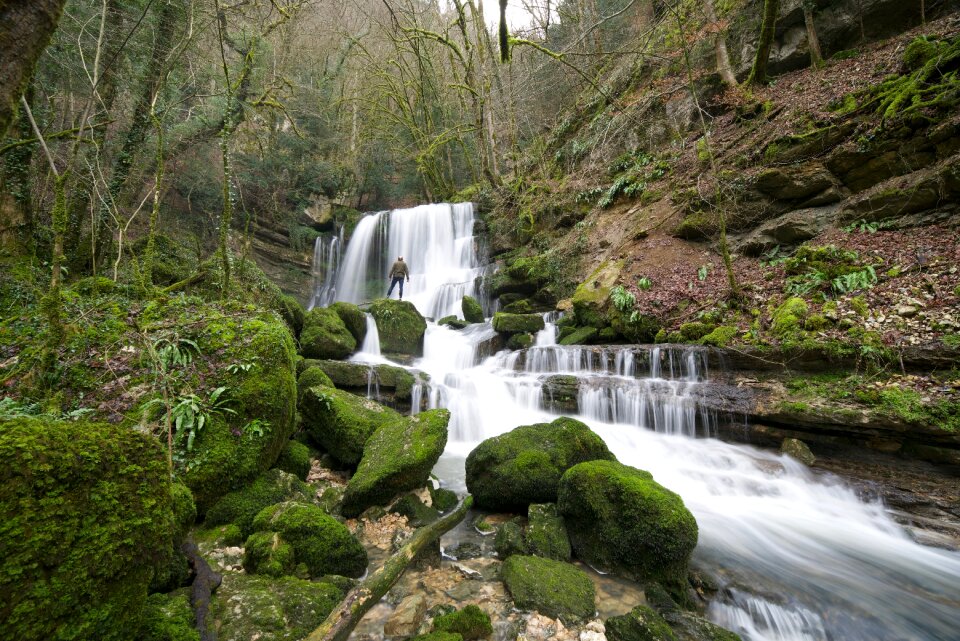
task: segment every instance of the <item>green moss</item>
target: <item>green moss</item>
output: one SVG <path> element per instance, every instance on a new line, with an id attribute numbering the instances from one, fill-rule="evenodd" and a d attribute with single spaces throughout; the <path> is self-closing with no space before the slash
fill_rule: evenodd
<path id="1" fill-rule="evenodd" d="M 697 341 L 711 332 L 715 326 L 707 323 L 696 321 L 682 324 L 679 328 L 679 332 L 684 342 L 692 342 Z"/>
<path id="2" fill-rule="evenodd" d="M 542 315 L 536 314 L 513 314 L 502 312 L 498 312 L 493 316 L 492 325 L 494 330 L 501 333 L 534 333 L 543 329 L 545 325 Z"/>
<path id="3" fill-rule="evenodd" d="M 244 545 L 243 567 L 245 571 L 251 574 L 260 574 L 275 577 L 293 574 L 296 565 L 294 550 L 290 544 L 283 541 L 277 532 L 255 532 L 248 537 Z"/>
<path id="4" fill-rule="evenodd" d="M 306 480 L 311 468 L 311 455 L 309 447 L 297 441 L 289 441 L 282 451 L 276 463 L 277 468 L 291 474 L 304 481 Z"/>
<path id="5" fill-rule="evenodd" d="M 221 586 L 214 594 L 211 609 L 219 641 L 248 641 L 255 639 L 282 641 L 298 641 L 304 638 L 320 625 L 343 597 L 344 590 L 328 582 L 307 581 L 291 577 L 278 579 L 237 573 L 226 573 Z"/>
<path id="6" fill-rule="evenodd" d="M 529 300 L 525 299 L 520 299 L 504 306 L 501 311 L 505 313 L 514 314 L 529 314 L 533 311 Z"/>
<path id="7" fill-rule="evenodd" d="M 538 557 L 513 555 L 503 562 L 502 577 L 517 607 L 521 609 L 535 610 L 552 618 L 558 618 L 568 624 L 580 622 L 591 618 L 595 612 L 595 588 L 589 577 L 582 571 L 570 564 Z"/>
<path id="8" fill-rule="evenodd" d="M 466 484 L 477 506 L 491 509 L 526 512 L 528 504 L 554 502 L 560 477 L 569 468 L 584 461 L 614 459 L 604 442 L 584 424 L 574 419 L 563 417 L 552 422 L 518 427 L 502 435 L 485 440 L 470 453 L 466 462 Z"/>
<path id="9" fill-rule="evenodd" d="M 435 618 L 433 622 L 433 631 L 457 633 L 466 641 L 472 641 L 490 636 L 493 632 L 490 616 L 476 605 L 471 604 L 466 606 L 461 610 Z"/>
<path id="10" fill-rule="evenodd" d="M 831 327 L 833 324 L 822 315 L 818 314 L 812 314 L 804 321 L 804 328 L 808 331 L 819 331 L 827 329 Z"/>
<path id="11" fill-rule="evenodd" d="M 468 296 L 464 296 L 461 306 L 464 319 L 471 323 L 481 323 L 485 321 L 482 308 L 479 302 L 474 297 Z"/>
<path id="12" fill-rule="evenodd" d="M 572 297 L 574 314 L 579 325 L 593 327 L 599 330 L 608 324 L 606 312 L 611 290 L 620 279 L 624 261 L 605 261 L 583 282 L 576 289 Z"/>
<path id="13" fill-rule="evenodd" d="M 409 524 L 413 527 L 421 527 L 439 519 L 439 512 L 435 508 L 427 506 L 414 494 L 405 494 L 396 501 L 390 508 L 391 513 L 398 514 L 407 518 Z"/>
<path id="14" fill-rule="evenodd" d="M 936 40 L 932 40 L 925 36 L 920 36 L 909 43 L 903 54 L 903 63 L 905 68 L 909 71 L 915 71 L 921 68 L 929 61 L 938 55 L 940 48 L 940 42 Z"/>
<path id="15" fill-rule="evenodd" d="M 221 537 L 225 545 L 232 546 L 243 546 L 246 537 L 240 527 L 235 524 L 231 523 L 221 528 Z"/>
<path id="16" fill-rule="evenodd" d="M 569 561 L 571 557 L 571 547 L 563 520 L 559 515 L 555 504 L 550 503 L 546 504 L 530 504 L 528 514 L 528 520 L 529 524 L 526 533 L 526 542 L 529 550 L 529 554 L 562 561 Z"/>
<path id="17" fill-rule="evenodd" d="M 456 315 L 450 315 L 440 319 L 437 324 L 442 326 L 446 326 L 452 329 L 457 330 L 463 329 L 469 325 L 470 323 L 464 320 L 459 319 Z"/>
<path id="18" fill-rule="evenodd" d="M 308 358 L 333 359 L 342 359 L 348 357 L 356 350 L 358 345 L 356 340 L 340 317 L 332 308 L 313 308 L 306 316 L 300 337 L 301 351 L 302 355 Z"/>
<path id="19" fill-rule="evenodd" d="M 81 422 L 56 422 L 22 418 L 0 422 L 0 455 L 5 464 L 0 476 L 0 540 L 4 543 L 0 562 L 0 628 L 8 639 L 129 639 L 132 630 L 139 630 L 148 586 L 155 569 L 164 565 L 177 530 L 165 454 L 153 438 L 116 425 Z"/>
<path id="20" fill-rule="evenodd" d="M 591 344 L 598 335 L 598 330 L 594 327 L 580 327 L 575 329 L 565 336 L 561 337 L 558 343 L 565 346 L 574 345 Z"/>
<path id="21" fill-rule="evenodd" d="M 307 366 L 300 375 L 297 380 L 298 398 L 302 396 L 307 388 L 319 386 L 323 386 L 332 388 L 336 387 L 334 383 L 322 368 L 315 366 Z"/>
<path id="22" fill-rule="evenodd" d="M 459 500 L 455 492 L 442 488 L 434 488 L 431 486 L 429 490 L 433 507 L 442 513 L 450 510 L 458 504 Z"/>
<path id="23" fill-rule="evenodd" d="M 526 555 L 530 554 L 525 535 L 519 518 L 516 518 L 501 525 L 496 531 L 494 542 L 494 548 L 500 559 L 505 559 L 515 554 Z"/>
<path id="24" fill-rule="evenodd" d="M 366 336 L 367 329 L 366 320 L 366 316 L 357 305 L 345 302 L 335 302 L 328 307 L 338 315 L 350 333 L 354 338 L 358 346 L 362 344 Z"/>
<path id="25" fill-rule="evenodd" d="M 644 605 L 639 605 L 625 615 L 612 617 L 606 620 L 605 625 L 606 636 L 609 641 L 676 641 L 677 637 L 665 619 L 653 609 Z"/>
<path id="26" fill-rule="evenodd" d="M 851 308 L 861 317 L 866 318 L 869 314 L 869 307 L 864 296 L 861 295 L 851 298 L 848 302 Z"/>
<path id="27" fill-rule="evenodd" d="M 520 350 L 530 348 L 534 343 L 534 335 L 529 333 L 524 333 L 511 335 L 507 341 L 506 346 L 508 349 L 515 350 Z"/>
<path id="28" fill-rule="evenodd" d="M 447 441 L 447 426 L 450 417 L 449 410 L 436 409 L 380 426 L 364 446 L 363 456 L 355 474 L 349 480 L 343 501 L 342 512 L 345 516 L 355 516 L 371 505 L 384 505 L 396 494 L 421 487 L 427 483 L 431 471 L 442 453 Z"/>
<path id="29" fill-rule="evenodd" d="M 200 636 L 195 627 L 195 615 L 186 592 L 172 594 L 153 594 L 148 597 L 144 613 L 144 623 L 142 635 L 138 637 L 141 641 L 200 641 Z"/>
<path id="30" fill-rule="evenodd" d="M 287 325 L 294 336 L 299 336 L 302 331 L 305 320 L 306 312 L 300 303 L 294 297 L 287 295 L 281 295 L 276 298 L 274 304 L 270 307 L 278 313 Z"/>
<path id="31" fill-rule="evenodd" d="M 333 360 L 307 360 L 308 365 L 319 367 L 326 373 L 337 388 L 356 391 L 365 395 L 371 378 L 382 388 L 394 389 L 397 399 L 409 400 L 412 389 L 416 382 L 415 377 L 407 370 L 403 368 L 384 364 L 376 365 Z"/>
<path id="32" fill-rule="evenodd" d="M 698 533 L 697 523 L 679 496 L 655 482 L 649 473 L 612 461 L 590 461 L 570 468 L 562 477 L 558 492 L 558 508 L 565 521 L 573 549 L 577 556 L 595 567 L 616 572 L 634 580 L 656 581 L 681 594 L 686 581 L 689 557 L 697 543 Z"/>
<path id="33" fill-rule="evenodd" d="M 267 507 L 255 517 L 253 527 L 256 532 L 277 532 L 281 540 L 292 547 L 296 564 L 304 564 L 310 577 L 317 577 L 327 574 L 335 574 L 350 577 L 359 577 L 366 571 L 367 555 L 363 547 L 344 525 L 314 505 L 293 501 Z"/>
<path id="34" fill-rule="evenodd" d="M 722 325 L 717 327 L 700 339 L 700 344 L 721 348 L 726 347 L 729 343 L 735 339 L 738 333 L 738 328 L 735 326 Z"/>
<path id="35" fill-rule="evenodd" d="M 385 353 L 392 354 L 402 354 L 414 356 L 421 356 L 423 352 L 423 339 L 426 328 L 426 322 L 414 305 L 408 301 L 401 301 L 389 299 L 379 299 L 371 303 L 369 310 L 376 322 L 380 339 L 381 350 Z"/>
<path id="36" fill-rule="evenodd" d="M 808 313 L 808 308 L 807 304 L 803 299 L 796 297 L 789 298 L 773 312 L 771 328 L 774 334 L 780 338 L 784 338 L 802 329 L 802 323 Z"/>
<path id="37" fill-rule="evenodd" d="M 316 387 L 306 390 L 301 399 L 301 409 L 305 431 L 315 443 L 322 447 L 342 463 L 350 466 L 359 464 L 368 438 L 382 425 L 397 421 L 401 418 L 398 413 L 373 401 L 333 388 Z"/>
<path id="38" fill-rule="evenodd" d="M 237 525 L 245 537 L 251 532 L 254 518 L 265 507 L 288 500 L 308 497 L 310 493 L 309 487 L 294 475 L 278 469 L 271 469 L 246 487 L 229 493 L 217 501 L 207 512 L 205 523 L 210 526 L 232 523 Z"/>
<path id="39" fill-rule="evenodd" d="M 408 641 L 463 641 L 463 638 L 460 634 L 451 632 L 435 632 L 437 631 L 411 637 Z"/>

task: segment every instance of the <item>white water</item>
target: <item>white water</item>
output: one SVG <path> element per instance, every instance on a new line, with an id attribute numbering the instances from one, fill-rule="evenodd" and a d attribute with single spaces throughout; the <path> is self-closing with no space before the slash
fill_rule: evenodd
<path id="1" fill-rule="evenodd" d="M 567 348 L 555 346 L 555 330 L 540 332 L 536 346 L 523 354 L 500 354 L 477 362 L 478 347 L 494 334 L 488 324 L 472 325 L 460 332 L 429 323 L 423 357 L 414 365 L 431 375 L 430 406 L 451 409 L 449 446 L 434 472 L 450 486 L 463 491 L 463 458 L 482 440 L 526 424 L 555 418 L 542 408 L 543 376 L 554 373 L 574 374 L 582 380 L 579 402 L 586 415 L 578 417 L 590 424 L 622 462 L 650 471 L 658 482 L 680 494 L 701 528 L 695 561 L 728 586 L 707 613 L 715 621 L 753 641 L 956 641 L 960 636 L 960 555 L 915 544 L 877 502 L 864 502 L 838 479 L 813 476 L 808 469 L 791 459 L 756 449 L 691 435 L 708 433 L 716 419 L 697 408 L 694 392 L 709 382 L 702 351 L 665 348 Z M 358 301 L 367 295 L 362 285 L 368 265 L 382 266 L 377 282 L 385 282 L 386 263 L 403 251 L 417 277 L 409 297 L 425 315 L 439 316 L 459 312 L 459 296 L 472 291 L 473 277 L 479 272 L 475 252 L 464 248 L 473 219 L 469 205 L 434 205 L 364 218 L 348 248 L 338 288 L 340 298 Z M 389 234 L 382 228 L 384 217 L 389 219 Z M 369 255 L 376 246 L 387 255 Z M 418 229 L 430 238 L 417 238 Z"/>
<path id="2" fill-rule="evenodd" d="M 318 306 L 326 306 L 336 300 L 336 282 L 341 260 L 344 235 L 343 225 L 331 237 L 318 236 L 315 241 L 312 271 L 314 292 L 308 305 L 308 310 Z"/>

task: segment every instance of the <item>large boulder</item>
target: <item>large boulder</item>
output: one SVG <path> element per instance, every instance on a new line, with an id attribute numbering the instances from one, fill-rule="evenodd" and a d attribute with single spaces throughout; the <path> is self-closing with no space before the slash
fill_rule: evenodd
<path id="1" fill-rule="evenodd" d="M 569 561 L 571 557 L 571 547 L 563 520 L 559 515 L 555 504 L 549 503 L 547 504 L 530 504 L 528 514 L 528 526 L 526 532 L 526 542 L 529 550 L 529 554 L 562 561 Z"/>
<path id="2" fill-rule="evenodd" d="M 466 461 L 466 484 L 478 507 L 497 510 L 526 512 L 528 504 L 556 502 L 560 478 L 569 468 L 586 461 L 615 459 L 601 438 L 580 421 L 563 417 L 551 422 L 518 427 L 508 433 L 485 440 L 470 453 Z"/>
<path id="3" fill-rule="evenodd" d="M 356 466 L 360 461 L 368 438 L 381 426 L 402 419 L 399 413 L 375 402 L 341 390 L 319 386 L 305 390 L 300 402 L 305 431 L 311 439 L 345 465 Z"/>
<path id="4" fill-rule="evenodd" d="M 329 308 L 315 308 L 306 314 L 302 331 L 300 336 L 301 354 L 307 358 L 330 359 L 344 359 L 351 355 L 358 347 L 357 340 L 347 327 L 337 312 Z"/>
<path id="5" fill-rule="evenodd" d="M 0 613 L 0 637 L 7 639 L 88 639 L 127 640 L 140 628 L 149 585 L 155 570 L 165 563 L 172 539 L 179 535 L 172 505 L 171 484 L 165 453 L 154 438 L 117 425 L 80 422 L 57 422 L 23 418 L 0 422 L 0 454 L 4 463 L 0 475 Z"/>
<path id="6" fill-rule="evenodd" d="M 417 381 L 416 375 L 403 368 L 384 364 L 371 364 L 332 360 L 308 360 L 307 365 L 311 367 L 315 366 L 323 370 L 336 388 L 366 395 L 369 385 L 374 384 L 381 395 L 387 396 L 401 404 L 409 404 L 413 388 Z"/>
<path id="7" fill-rule="evenodd" d="M 464 296 L 462 300 L 461 307 L 464 319 L 465 320 L 470 323 L 482 323 L 485 319 L 482 307 L 478 301 L 474 297 L 468 296 Z"/>
<path id="8" fill-rule="evenodd" d="M 558 618 L 568 624 L 581 622 L 592 618 L 596 610 L 594 585 L 585 572 L 570 564 L 532 556 L 513 555 L 503 562 L 502 577 L 517 607 L 526 610 L 535 610 L 551 618 Z"/>
<path id="9" fill-rule="evenodd" d="M 341 301 L 332 304 L 328 307 L 337 314 L 356 341 L 358 346 L 363 344 L 367 332 L 366 315 L 357 305 L 350 303 Z"/>
<path id="10" fill-rule="evenodd" d="M 590 461 L 568 469 L 559 483 L 558 508 L 564 519 L 574 552 L 578 558 L 603 571 L 612 571 L 637 581 L 656 581 L 675 591 L 681 591 L 686 582 L 688 561 L 698 539 L 698 529 L 696 521 L 679 496 L 655 482 L 650 473 L 612 461 Z"/>
<path id="11" fill-rule="evenodd" d="M 244 565 L 248 572 L 257 572 L 262 563 L 270 567 L 270 561 L 276 562 L 276 558 L 270 556 L 276 549 L 288 544 L 292 557 L 288 569 L 292 570 L 297 565 L 303 564 L 308 575 L 313 578 L 329 574 L 351 577 L 358 577 L 364 574 L 368 562 L 366 550 L 344 525 L 311 503 L 292 501 L 267 507 L 256 516 L 253 523 L 254 534 L 248 539 Z M 271 545 L 263 545 L 264 533 Z"/>
<path id="12" fill-rule="evenodd" d="M 294 475 L 278 469 L 271 469 L 248 485 L 223 496 L 206 512 L 205 524 L 212 526 L 234 524 L 238 526 L 244 537 L 252 531 L 253 520 L 260 511 L 271 505 L 294 499 L 307 499 L 311 493 L 309 487 Z"/>
<path id="13" fill-rule="evenodd" d="M 514 314 L 503 312 L 499 312 L 494 315 L 492 322 L 493 329 L 498 332 L 507 334 L 530 333 L 534 333 L 544 329 L 545 325 L 543 317 L 539 314 Z"/>
<path id="14" fill-rule="evenodd" d="M 677 637 L 665 619 L 656 611 L 645 605 L 639 605 L 626 614 L 609 618 L 605 623 L 605 633 L 608 641 L 676 641 Z"/>
<path id="15" fill-rule="evenodd" d="M 376 322 L 380 339 L 380 344 L 382 352 L 393 354 L 400 354 L 414 356 L 422 356 L 424 335 L 426 330 L 426 321 L 413 304 L 408 301 L 403 301 L 388 299 L 379 299 L 371 303 L 369 310 Z"/>
<path id="16" fill-rule="evenodd" d="M 607 316 L 609 301 L 610 291 L 619 280 L 623 267 L 623 261 L 605 261 L 577 287 L 572 298 L 572 304 L 577 324 L 581 326 L 590 326 L 599 330 L 608 325 Z"/>
<path id="17" fill-rule="evenodd" d="M 369 506 L 386 504 L 396 494 L 421 487 L 427 483 L 431 471 L 442 453 L 447 441 L 447 426 L 450 417 L 449 410 L 436 409 L 380 426 L 369 439 L 364 447 L 363 457 L 356 472 L 348 482 L 342 505 L 342 514 L 348 517 L 358 515 Z"/>

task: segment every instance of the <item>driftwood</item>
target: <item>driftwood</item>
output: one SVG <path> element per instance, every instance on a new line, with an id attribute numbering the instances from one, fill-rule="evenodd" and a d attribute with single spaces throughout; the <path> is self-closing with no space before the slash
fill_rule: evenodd
<path id="1" fill-rule="evenodd" d="M 324 622 L 307 637 L 305 641 L 345 641 L 368 610 L 370 610 L 397 581 L 423 548 L 457 525 L 461 521 L 472 504 L 472 496 L 467 495 L 454 511 L 433 523 L 418 529 L 406 544 L 378 570 L 349 592 L 341 603 L 332 611 Z"/>
<path id="2" fill-rule="evenodd" d="M 195 624 L 200 636 L 200 641 L 216 641 L 216 632 L 210 625 L 208 618 L 212 593 L 219 587 L 222 581 L 222 575 L 213 571 L 204 558 L 200 555 L 198 547 L 191 536 L 183 541 L 181 549 L 187 557 L 193 570 L 195 577 L 191 589 L 190 601 L 195 613 Z"/>

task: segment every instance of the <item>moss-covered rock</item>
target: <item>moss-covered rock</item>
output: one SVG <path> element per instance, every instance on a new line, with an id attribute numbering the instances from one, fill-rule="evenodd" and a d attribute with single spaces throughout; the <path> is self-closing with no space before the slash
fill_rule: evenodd
<path id="1" fill-rule="evenodd" d="M 494 542 L 494 548 L 500 558 L 505 559 L 515 554 L 526 555 L 530 554 L 523 528 L 521 521 L 518 517 L 501 525 L 496 531 Z"/>
<path id="2" fill-rule="evenodd" d="M 285 501 L 308 497 L 310 493 L 309 487 L 293 474 L 277 469 L 271 469 L 244 488 L 229 493 L 217 501 L 207 512 L 205 524 L 209 526 L 225 525 L 231 523 L 237 525 L 245 537 L 252 531 L 253 521 L 257 514 L 266 507 Z"/>
<path id="3" fill-rule="evenodd" d="M 297 380 L 298 398 L 302 397 L 306 389 L 317 386 L 336 387 L 333 382 L 323 369 L 314 365 L 306 367 L 299 376 Z"/>
<path id="4" fill-rule="evenodd" d="M 824 315 L 818 314 L 811 314 L 805 321 L 803 327 L 808 331 L 821 331 L 830 328 L 832 324 Z"/>
<path id="5" fill-rule="evenodd" d="M 526 542 L 529 550 L 529 554 L 562 561 L 569 561 L 571 557 L 571 548 L 567 532 L 563 520 L 559 515 L 555 504 L 549 503 L 545 504 L 530 504 L 528 514 L 528 527 L 526 533 Z"/>
<path id="6" fill-rule="evenodd" d="M 328 582 L 307 581 L 291 577 L 275 579 L 253 575 L 226 573 L 221 586 L 214 595 L 211 607 L 219 641 L 249 641 L 254 638 L 263 641 L 299 641 L 321 624 L 343 597 L 344 593 L 342 589 Z"/>
<path id="7" fill-rule="evenodd" d="M 433 631 L 457 633 L 466 641 L 472 641 L 490 636 L 493 632 L 490 616 L 476 605 L 471 604 L 458 611 L 436 617 L 433 622 Z"/>
<path id="8" fill-rule="evenodd" d="M 459 501 L 455 492 L 444 488 L 434 488 L 431 486 L 429 490 L 433 507 L 442 513 L 448 511 L 457 505 Z"/>
<path id="9" fill-rule="evenodd" d="M 623 261 L 605 261 L 577 287 L 572 298 L 574 313 L 578 325 L 593 327 L 599 330 L 608 324 L 606 312 L 609 305 L 610 291 L 619 280 L 623 265 Z"/>
<path id="10" fill-rule="evenodd" d="M 188 596 L 184 591 L 171 594 L 152 594 L 148 597 L 144 613 L 144 624 L 141 634 L 138 638 L 142 641 L 200 641 L 200 636 L 195 627 L 195 615 Z"/>
<path id="11" fill-rule="evenodd" d="M 558 618 L 567 624 L 580 622 L 592 617 L 595 612 L 595 588 L 589 577 L 573 565 L 540 557 L 512 555 L 502 565 L 502 576 L 516 606 L 522 609 L 534 610 L 552 618 Z"/>
<path id="12" fill-rule="evenodd" d="M 581 422 L 567 417 L 562 417 L 552 422 L 518 427 L 508 433 L 485 440 L 472 451 L 466 461 L 466 484 L 477 506 L 489 509 L 526 512 L 528 504 L 555 502 L 560 478 L 566 470 L 581 462 L 597 460 L 615 460 L 603 440 Z"/>
<path id="13" fill-rule="evenodd" d="M 296 564 L 304 564 L 310 577 L 319 577 L 329 573 L 350 577 L 359 577 L 366 571 L 367 555 L 364 548 L 345 526 L 313 504 L 291 501 L 267 507 L 258 514 L 254 520 L 253 527 L 256 533 L 277 533 L 280 541 L 289 544 L 293 550 Z"/>
<path id="14" fill-rule="evenodd" d="M 641 604 L 626 614 L 609 618 L 605 623 L 606 636 L 609 641 L 676 641 L 677 637 L 665 619 L 653 609 Z"/>
<path id="15" fill-rule="evenodd" d="M 512 334 L 507 341 L 506 345 L 508 349 L 515 350 L 520 350 L 529 348 L 534 344 L 535 338 L 533 334 L 527 333 L 523 333 L 519 334 Z"/>
<path id="16" fill-rule="evenodd" d="M 628 343 L 650 343 L 654 341 L 657 334 L 661 329 L 661 325 L 658 319 L 651 315 L 632 312 L 628 313 L 622 311 L 612 306 L 608 313 L 608 318 L 611 326 L 600 330 L 598 334 L 599 340 L 603 343 L 612 343 L 621 335 Z"/>
<path id="17" fill-rule="evenodd" d="M 82 422 L 56 422 L 22 418 L 0 422 L 0 456 L 4 462 L 0 477 L 0 540 L 4 551 L 0 557 L 0 637 L 7 639 L 129 639 L 132 631 L 140 629 L 148 587 L 155 569 L 163 565 L 177 531 L 172 504 L 171 486 L 164 452 L 154 438 L 120 426 Z"/>
<path id="18" fill-rule="evenodd" d="M 330 359 L 345 359 L 357 350 L 358 344 L 355 338 L 341 318 L 332 308 L 315 308 L 306 314 L 303 329 L 300 336 L 301 354 L 307 358 Z"/>
<path id="19" fill-rule="evenodd" d="M 408 401 L 411 397 L 411 392 L 417 381 L 416 377 L 409 371 L 403 368 L 384 364 L 370 364 L 331 360 L 308 360 L 309 364 L 320 368 L 327 374 L 337 388 L 365 394 L 372 379 L 381 391 L 392 390 L 397 400 Z"/>
<path id="20" fill-rule="evenodd" d="M 611 461 L 593 461 L 580 464 L 567 470 L 560 482 L 557 502 L 576 555 L 594 567 L 641 581 L 656 581 L 673 590 L 681 591 L 686 580 L 689 557 L 697 543 L 698 533 L 697 523 L 679 496 L 655 482 L 650 473 Z"/>
<path id="21" fill-rule="evenodd" d="M 382 352 L 390 354 L 400 354 L 414 356 L 422 356 L 424 335 L 426 330 L 426 321 L 411 302 L 388 299 L 379 299 L 371 303 L 369 310 L 376 322 L 380 339 L 380 344 Z"/>
<path id="22" fill-rule="evenodd" d="M 287 325 L 294 336 L 299 337 L 302 331 L 305 320 L 306 313 L 302 305 L 294 297 L 287 295 L 281 295 L 276 298 L 271 306 L 281 317 Z"/>
<path id="23" fill-rule="evenodd" d="M 424 486 L 427 482 L 430 472 L 442 453 L 447 441 L 447 426 L 450 415 L 448 410 L 436 409 L 383 425 L 377 429 L 364 446 L 363 456 L 355 474 L 349 480 L 343 501 L 342 512 L 345 516 L 355 516 L 371 505 L 385 505 L 395 494 Z"/>
<path id="24" fill-rule="evenodd" d="M 574 329 L 559 339 L 558 344 L 566 346 L 573 345 L 577 345 L 592 344 L 598 338 L 598 330 L 594 327 L 587 326 Z M 569 329 L 564 327 L 564 330 Z M 561 334 L 564 334 L 562 329 Z"/>
<path id="25" fill-rule="evenodd" d="M 485 320 L 482 307 L 478 301 L 473 296 L 464 296 L 462 300 L 461 307 L 464 319 L 471 323 L 481 323 Z"/>
<path id="26" fill-rule="evenodd" d="M 808 308 L 807 304 L 803 299 L 796 297 L 792 297 L 787 299 L 784 303 L 774 310 L 772 317 L 771 329 L 776 336 L 780 338 L 785 338 L 802 329 L 804 320 L 807 316 L 808 312 Z"/>
<path id="27" fill-rule="evenodd" d="M 358 346 L 362 344 L 366 336 L 367 328 L 365 313 L 356 305 L 351 303 L 341 301 L 332 304 L 328 307 L 338 315 L 350 333 L 354 338 Z"/>
<path id="28" fill-rule="evenodd" d="M 279 533 L 273 532 L 255 532 L 248 537 L 244 545 L 243 567 L 247 573 L 278 577 L 293 574 L 296 564 L 294 550 L 292 546 L 281 538 Z"/>
<path id="29" fill-rule="evenodd" d="M 282 451 L 276 463 L 275 467 L 291 474 L 304 481 L 306 480 L 311 468 L 311 455 L 310 448 L 304 444 L 297 441 L 289 441 Z"/>
<path id="30" fill-rule="evenodd" d="M 401 420 L 401 416 L 396 412 L 373 401 L 339 390 L 323 387 L 314 387 L 306 390 L 301 399 L 304 428 L 311 440 L 323 448 L 343 464 L 353 466 L 359 463 L 364 452 L 364 445 L 368 439 L 380 426 Z"/>
<path id="31" fill-rule="evenodd" d="M 463 637 L 459 633 L 449 632 L 444 632 L 432 632 L 419 635 L 410 638 L 408 641 L 463 641 Z"/>
<path id="32" fill-rule="evenodd" d="M 456 315 L 451 315 L 442 318 L 436 322 L 441 326 L 446 326 L 452 329 L 458 330 L 463 329 L 470 324 L 468 321 L 460 319 Z"/>
<path id="33" fill-rule="evenodd" d="M 195 522 L 197 514 L 196 507 L 192 494 L 187 486 L 175 481 L 171 486 L 171 505 L 174 517 L 174 535 L 169 545 L 168 561 L 157 569 L 151 582 L 150 592 L 170 592 L 186 584 L 190 578 L 191 570 L 188 559 L 181 549 L 181 543 Z"/>
<path id="34" fill-rule="evenodd" d="M 720 348 L 725 347 L 737 336 L 738 330 L 736 326 L 722 325 L 715 328 L 710 332 L 702 337 L 699 342 L 704 345 L 716 347 Z"/>
<path id="35" fill-rule="evenodd" d="M 519 333 L 534 333 L 544 329 L 545 325 L 543 317 L 538 314 L 515 314 L 499 312 L 494 315 L 492 322 L 493 329 L 500 333 L 512 334 Z"/>
<path id="36" fill-rule="evenodd" d="M 530 314 L 533 310 L 529 300 L 525 299 L 520 299 L 505 305 L 504 305 L 501 311 L 505 313 L 514 314 Z"/>
<path id="37" fill-rule="evenodd" d="M 690 612 L 679 610 L 668 612 L 663 611 L 663 617 L 671 626 L 680 641 L 742 641 L 740 636 Z"/>
<path id="38" fill-rule="evenodd" d="M 684 342 L 692 342 L 697 341 L 710 333 L 715 327 L 714 325 L 698 321 L 683 323 L 679 328 L 679 332 Z"/>
<path id="39" fill-rule="evenodd" d="M 434 508 L 426 505 L 415 495 L 411 493 L 401 496 L 390 508 L 389 512 L 406 517 L 410 525 L 414 527 L 419 527 L 431 523 L 439 518 L 439 512 Z"/>
<path id="40" fill-rule="evenodd" d="M 809 466 L 814 464 L 817 459 L 810 449 L 808 445 L 799 439 L 791 438 L 785 438 L 781 445 L 781 453 L 789 456 Z"/>

